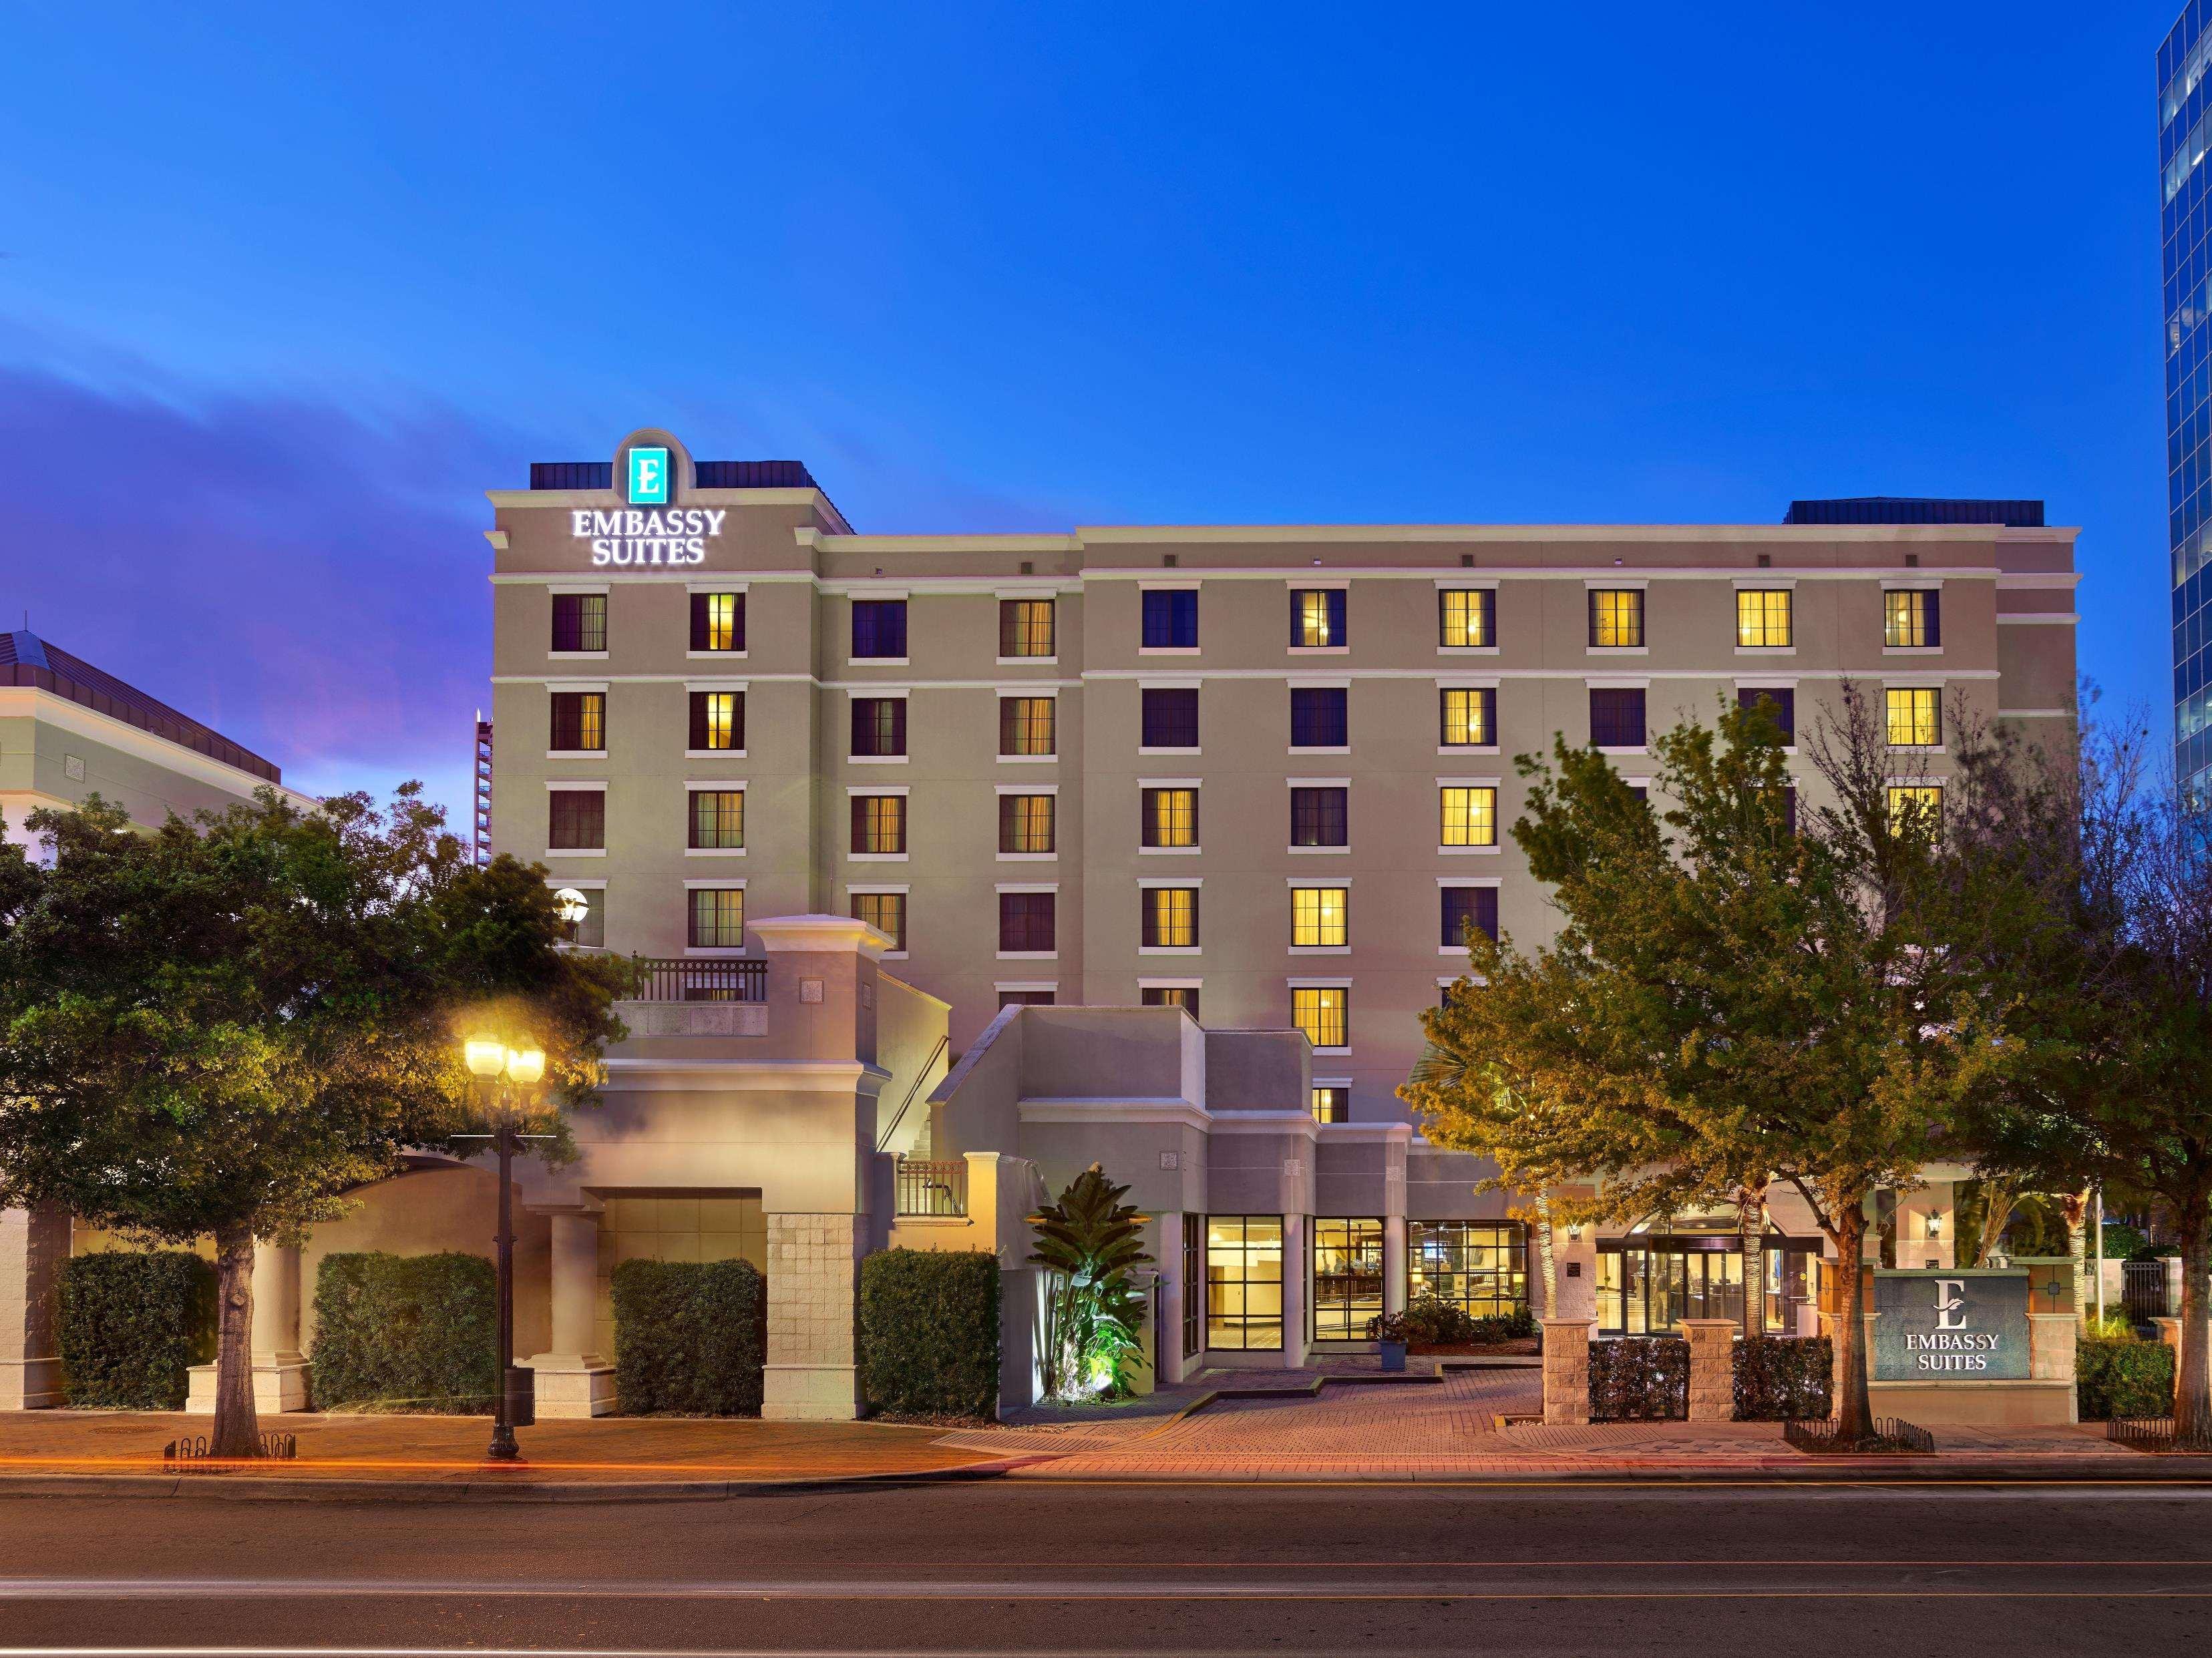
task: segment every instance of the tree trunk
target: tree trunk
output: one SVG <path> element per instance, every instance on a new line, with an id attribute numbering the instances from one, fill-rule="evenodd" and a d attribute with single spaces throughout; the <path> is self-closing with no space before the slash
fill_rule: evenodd
<path id="1" fill-rule="evenodd" d="M 2202 1203 L 2181 1210 L 2181 1243 L 2184 1266 L 2180 1309 L 2180 1348 L 2176 1381 L 2174 1412 L 2177 1445 L 2197 1449 L 2212 1449 L 2212 1374 L 2208 1371 L 2206 1298 L 2208 1257 L 2212 1252 Z"/>
<path id="2" fill-rule="evenodd" d="M 1756 1340 L 1764 1337 L 1764 1305 L 1765 1267 L 1764 1236 L 1766 1222 L 1766 1186 L 1764 1182 L 1745 1187 L 1739 1196 L 1739 1218 L 1741 1243 L 1743 1281 L 1742 1333 L 1746 1340 Z"/>
<path id="3" fill-rule="evenodd" d="M 2087 1259 L 2086 1220 L 2089 1193 L 2086 1191 L 2064 1197 L 2062 1204 L 2068 1227 L 2069 1248 L 2074 1276 L 2074 1300 L 2077 1319 L 2086 1321 L 2091 1315 Z"/>
<path id="4" fill-rule="evenodd" d="M 1536 1238 L 1540 1277 L 1544 1296 L 1542 1317 L 1559 1318 L 1559 1284 L 1550 1203 L 1547 1192 L 1540 1187 L 1534 1199 L 1537 1218 Z"/>
<path id="5" fill-rule="evenodd" d="M 252 1225 L 239 1222 L 216 1230 L 218 1312 L 216 1406 L 210 1455 L 220 1459 L 248 1459 L 258 1456 L 260 1447 L 253 1386 L 252 1344 L 252 1273 L 256 1249 Z"/>
<path id="6" fill-rule="evenodd" d="M 1835 1373 L 1833 1410 L 1839 1436 L 1849 1442 L 1866 1438 L 1873 1433 L 1867 1383 L 1863 1257 L 1866 1225 L 1863 1202 L 1840 1204 L 1837 1224 L 1842 1296 L 1833 1333 Z"/>

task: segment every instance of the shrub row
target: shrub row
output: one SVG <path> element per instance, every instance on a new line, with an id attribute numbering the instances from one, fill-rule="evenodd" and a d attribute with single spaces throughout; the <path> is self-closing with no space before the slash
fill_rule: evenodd
<path id="1" fill-rule="evenodd" d="M 216 1331 L 216 1274 L 211 1263 L 191 1253 L 103 1252 L 73 1257 L 61 1266 L 57 1305 L 58 1338 L 65 1398 L 76 1408 L 179 1410 L 186 1403 L 189 1367 L 214 1358 Z"/>
<path id="2" fill-rule="evenodd" d="M 2172 1351 L 2162 1342 L 2085 1336 L 2077 1342 L 2075 1364 L 2079 1416 L 2085 1420 L 2103 1420 L 2116 1418 L 2158 1418 L 2171 1414 L 2173 1398 L 2174 1370 Z"/>
<path id="3" fill-rule="evenodd" d="M 1001 1363 L 1000 1272 L 996 1255 L 975 1252 L 930 1252 L 898 1248 L 871 1254 L 861 1264 L 860 1326 L 864 1392 L 877 1409 L 900 1414 L 996 1418 Z"/>
<path id="4" fill-rule="evenodd" d="M 459 1251 L 405 1257 L 378 1251 L 326 1255 L 320 1262 L 314 1298 L 317 1329 L 312 1356 L 312 1387 L 319 1408 L 373 1405 L 430 1413 L 489 1414 L 497 1382 L 496 1284 L 494 1264 L 483 1257 Z"/>
<path id="5" fill-rule="evenodd" d="M 1593 1340 L 1589 1348 L 1589 1391 L 1592 1421 L 1679 1419 L 1686 1418 L 1690 1350 L 1686 1340 L 1671 1336 Z"/>
<path id="6" fill-rule="evenodd" d="M 1765 1338 L 1735 1342 L 1733 1355 L 1734 1419 L 1748 1421 L 1825 1419 L 1830 1414 L 1833 1357 L 1832 1342 L 1826 1337 Z"/>
<path id="7" fill-rule="evenodd" d="M 617 1264 L 611 1276 L 616 1336 L 617 1392 L 619 1407 L 624 1414 L 759 1416 L 763 1403 L 766 1334 L 766 1281 L 759 1269 L 744 1260 L 687 1262 L 635 1259 Z"/>

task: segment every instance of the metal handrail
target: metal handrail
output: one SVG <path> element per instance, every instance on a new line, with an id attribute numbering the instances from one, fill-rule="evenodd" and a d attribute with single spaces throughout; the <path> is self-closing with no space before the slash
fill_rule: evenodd
<path id="1" fill-rule="evenodd" d="M 659 1002 L 730 1002 L 763 1003 L 768 999 L 767 963 L 763 958 L 653 958 L 632 957 L 637 979 L 631 999 Z"/>
<path id="2" fill-rule="evenodd" d="M 902 1158 L 897 1159 L 895 1189 L 895 1213 L 899 1216 L 939 1217 L 962 1217 L 967 1215 L 966 1161 L 936 1161 Z"/>
<path id="3" fill-rule="evenodd" d="M 924 1081 L 927 1078 L 939 1054 L 949 1047 L 949 1035 L 940 1037 L 924 1062 L 891 1121 L 879 1136 L 876 1149 L 879 1152 L 886 1149 L 896 1133 Z"/>

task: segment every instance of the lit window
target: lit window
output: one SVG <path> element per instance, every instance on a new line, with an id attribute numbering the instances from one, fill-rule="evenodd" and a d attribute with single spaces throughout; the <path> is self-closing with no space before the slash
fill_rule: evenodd
<path id="1" fill-rule="evenodd" d="M 1000 753 L 1003 756 L 1051 756 L 1054 754 L 1054 713 L 1056 699 L 1048 697 L 1004 697 L 1000 700 Z"/>
<path id="2" fill-rule="evenodd" d="M 1942 813 L 1942 789 L 1938 784 L 1890 786 L 1886 793 L 1893 831 L 1899 833 L 1932 833 Z"/>
<path id="3" fill-rule="evenodd" d="M 1054 851 L 1055 797 L 1048 794 L 1016 795 L 1000 796 L 1000 851 L 1010 853 L 1048 853 Z"/>
<path id="4" fill-rule="evenodd" d="M 696 948 L 742 948 L 744 942 L 744 890 L 737 888 L 696 889 L 690 893 L 689 944 Z"/>
<path id="5" fill-rule="evenodd" d="M 1175 1007 L 1183 1010 L 1195 1023 L 1200 1017 L 1200 992 L 1196 986 L 1153 986 L 1144 987 L 1140 993 L 1140 1004 L 1146 1006 Z"/>
<path id="6" fill-rule="evenodd" d="M 893 951 L 906 950 L 906 894 L 896 892 L 856 892 L 851 895 L 853 917 L 871 926 L 890 939 Z"/>
<path id="7" fill-rule="evenodd" d="M 1291 595 L 1291 645 L 1297 648 L 1318 648 L 1346 645 L 1346 594 L 1344 589 L 1294 590 Z"/>
<path id="8" fill-rule="evenodd" d="M 606 693 L 594 692 L 555 692 L 550 695 L 550 749 L 565 751 L 604 751 L 606 745 Z"/>
<path id="9" fill-rule="evenodd" d="M 737 849 L 744 847 L 744 793 L 742 790 L 691 790 L 688 847 L 696 849 Z"/>
<path id="10" fill-rule="evenodd" d="M 906 852 L 907 799 L 902 795 L 858 795 L 851 799 L 852 851 L 856 853 L 890 854 Z"/>
<path id="11" fill-rule="evenodd" d="M 1195 948 L 1198 944 L 1198 890 L 1192 888 L 1151 888 L 1141 891 L 1141 944 L 1147 948 Z"/>
<path id="12" fill-rule="evenodd" d="M 896 757 L 907 755 L 907 699 L 903 697 L 855 697 L 851 703 L 851 754 L 856 757 Z"/>
<path id="13" fill-rule="evenodd" d="M 1905 590 L 1884 592 L 1885 645 L 1893 647 L 1934 647 L 1941 645 L 1940 592 L 1931 590 Z"/>
<path id="14" fill-rule="evenodd" d="M 1893 746 L 1933 747 L 1942 743 L 1940 704 L 1941 690 L 1930 688 L 1888 688 L 1885 694 L 1887 743 Z"/>
<path id="15" fill-rule="evenodd" d="M 1345 1123 L 1349 1121 L 1349 1088 L 1342 1085 L 1322 1085 L 1313 1087 L 1310 1091 L 1311 1113 L 1316 1121 L 1324 1124 Z"/>
<path id="16" fill-rule="evenodd" d="M 556 652 L 603 652 L 606 649 L 607 596 L 604 594 L 556 594 L 552 597 L 552 630 L 550 648 Z"/>
<path id="17" fill-rule="evenodd" d="M 1320 1342 L 1364 1339 L 1368 1321 L 1382 1313 L 1383 1282 L 1383 1222 L 1378 1218 L 1346 1219 L 1316 1217 L 1313 1221 L 1313 1335 Z"/>
<path id="18" fill-rule="evenodd" d="M 1342 947 L 1347 944 L 1348 889 L 1341 886 L 1294 887 L 1291 890 L 1293 946 L 1310 948 Z"/>
<path id="19" fill-rule="evenodd" d="M 1486 847 L 1496 845 L 1496 788 L 1486 786 L 1445 786 L 1440 789 L 1440 845 L 1449 847 Z"/>
<path id="20" fill-rule="evenodd" d="M 1341 987 L 1304 987 L 1292 989 L 1293 1025 L 1306 1035 L 1311 1046 L 1316 1049 L 1347 1047 L 1347 989 Z"/>
<path id="21" fill-rule="evenodd" d="M 1206 1224 L 1206 1343 L 1209 1349 L 1236 1351 L 1279 1351 L 1283 1345 L 1283 1224 L 1280 1216 L 1208 1216 Z"/>
<path id="22" fill-rule="evenodd" d="M 740 751 L 744 747 L 744 693 L 734 691 L 720 692 L 692 692 L 690 696 L 690 748 L 695 751 Z"/>
<path id="23" fill-rule="evenodd" d="M 690 597 L 690 650 L 702 652 L 737 653 L 745 650 L 745 594 L 739 592 L 691 593 Z"/>
<path id="24" fill-rule="evenodd" d="M 1489 589 L 1440 590 L 1439 594 L 1440 647 L 1449 648 L 1490 647 L 1495 646 L 1495 591 Z"/>
<path id="25" fill-rule="evenodd" d="M 1444 746 L 1487 747 L 1496 745 L 1496 689 L 1492 688 L 1443 688 L 1440 692 L 1441 721 L 1440 744 Z"/>
<path id="26" fill-rule="evenodd" d="M 1000 604 L 1000 656 L 1003 658 L 1048 658 L 1054 655 L 1054 601 L 1048 599 L 1002 600 Z"/>
<path id="27" fill-rule="evenodd" d="M 1198 847 L 1197 789 L 1188 787 L 1146 788 L 1141 792 L 1141 845 L 1150 847 L 1187 848 Z"/>
<path id="28" fill-rule="evenodd" d="M 1747 647 L 1790 647 L 1793 642 L 1792 592 L 1789 589 L 1771 590 L 1740 590 L 1737 593 L 1737 645 Z"/>
<path id="29" fill-rule="evenodd" d="M 1453 1303 L 1474 1316 L 1510 1315 L 1528 1306 L 1525 1231 L 1517 1223 L 1414 1222 L 1407 1225 L 1407 1292 L 1409 1299 L 1431 1297 Z"/>
<path id="30" fill-rule="evenodd" d="M 1642 647 L 1644 643 L 1644 592 L 1640 589 L 1592 589 L 1589 594 L 1589 638 L 1591 647 L 1611 648 Z"/>

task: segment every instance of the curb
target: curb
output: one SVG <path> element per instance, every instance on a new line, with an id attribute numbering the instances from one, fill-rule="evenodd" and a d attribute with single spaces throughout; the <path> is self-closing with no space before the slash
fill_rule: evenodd
<path id="1" fill-rule="evenodd" d="M 238 1501 L 570 1503 L 713 1501 L 765 1495 L 988 1480 L 1056 1457 L 1031 1454 L 945 1468 L 871 1473 L 666 1481 L 522 1481 L 507 1478 L 454 1481 L 241 1475 L 226 1472 L 0 1476 L 0 1498 L 100 1497 L 136 1498 L 202 1497 Z"/>

